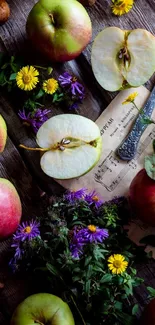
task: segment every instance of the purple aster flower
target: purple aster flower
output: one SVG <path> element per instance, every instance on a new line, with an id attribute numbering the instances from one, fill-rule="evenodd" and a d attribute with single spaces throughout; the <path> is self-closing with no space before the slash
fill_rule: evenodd
<path id="1" fill-rule="evenodd" d="M 9 262 L 9 266 L 11 269 L 14 274 L 18 269 L 18 267 L 17 262 L 15 258 L 12 258 Z"/>
<path id="2" fill-rule="evenodd" d="M 80 229 L 76 236 L 76 238 L 77 242 L 83 244 L 92 243 L 96 243 L 100 242 L 101 243 L 109 236 L 108 231 L 107 229 L 104 229 L 97 227 L 93 225 L 90 225 L 86 228 Z"/>
<path id="3" fill-rule="evenodd" d="M 69 110 L 76 110 L 78 108 L 79 104 L 78 102 L 74 102 L 74 103 L 70 105 Z"/>
<path id="4" fill-rule="evenodd" d="M 91 192 L 85 196 L 85 201 L 90 205 L 95 204 L 95 207 L 98 208 L 102 205 L 104 201 L 100 198 L 99 197 L 96 192 L 97 191 L 93 191 Z"/>
<path id="5" fill-rule="evenodd" d="M 64 198 L 70 202 L 71 203 L 75 201 L 76 200 L 85 199 L 85 197 L 87 189 L 85 188 L 81 188 L 80 190 L 74 191 L 68 191 L 64 196 Z"/>
<path id="6" fill-rule="evenodd" d="M 14 258 L 18 260 L 19 259 L 22 257 L 22 253 L 24 252 L 23 249 L 20 248 L 20 244 L 19 241 L 15 240 L 14 240 L 13 244 L 10 246 L 13 247 L 15 250 Z"/>
<path id="7" fill-rule="evenodd" d="M 33 131 L 36 133 L 44 122 L 48 119 L 48 113 L 50 113 L 50 110 L 46 109 L 42 110 L 43 109 L 38 109 L 34 111 L 36 112 L 30 112 L 27 114 L 26 115 L 25 110 L 21 111 L 20 110 L 18 114 L 21 119 L 22 119 L 24 123 L 32 127 Z"/>
<path id="8" fill-rule="evenodd" d="M 66 88 L 71 92 L 71 94 L 81 100 L 83 100 L 84 96 L 85 89 L 84 88 L 82 84 L 78 82 L 76 77 L 71 75 L 67 72 L 66 72 L 59 76 L 58 80 L 61 86 L 61 87 Z"/>
<path id="9" fill-rule="evenodd" d="M 28 223 L 29 222 L 24 222 L 20 225 L 18 227 L 16 232 L 13 236 L 13 241 L 14 239 L 15 245 L 19 240 L 19 242 L 21 241 L 22 242 L 26 240 L 26 239 L 30 240 L 38 236 L 40 236 L 40 233 L 39 228 L 40 224 L 35 221 L 32 220 L 32 221 Z"/>
<path id="10" fill-rule="evenodd" d="M 72 237 L 70 244 L 70 248 L 71 254 L 74 259 L 79 259 L 83 252 L 83 249 L 84 243 L 83 243 L 78 240 L 78 236 L 77 235 L 79 231 L 80 231 L 78 227 L 74 227 Z"/>

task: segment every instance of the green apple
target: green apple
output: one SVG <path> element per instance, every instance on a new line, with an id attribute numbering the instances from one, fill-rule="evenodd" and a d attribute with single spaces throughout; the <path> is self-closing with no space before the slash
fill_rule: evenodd
<path id="1" fill-rule="evenodd" d="M 106 28 L 98 34 L 94 41 L 92 49 L 91 58 L 92 68 L 95 76 L 100 85 L 105 89 L 111 91 L 116 91 L 120 89 L 124 89 L 130 87 L 137 87 L 145 83 L 152 75 L 155 71 L 155 37 L 151 33 L 146 30 L 142 29 L 128 30 L 122 30 L 116 27 L 109 27 Z"/>
<path id="2" fill-rule="evenodd" d="M 71 60 L 78 56 L 88 44 L 91 38 L 92 32 L 92 27 L 90 19 L 87 12 L 83 6 L 78 1 L 74 0 L 40 0 L 32 9 L 28 17 L 26 27 L 27 33 L 33 45 L 49 59 L 53 61 L 66 61 Z"/>
<path id="3" fill-rule="evenodd" d="M 46 121 L 40 128 L 37 133 L 36 140 L 40 148 L 28 148 L 22 145 L 21 147 L 32 150 L 39 150 L 44 152 L 41 158 L 41 167 L 44 172 L 49 176 L 58 179 L 69 179 L 78 177 L 86 173 L 94 167 L 98 161 L 100 157 L 102 149 L 102 141 L 99 128 L 94 122 L 89 119 L 82 116 L 71 114 L 62 114 L 53 117 Z"/>
<path id="4" fill-rule="evenodd" d="M 75 325 L 74 321 L 73 316 L 69 307 L 65 302 L 58 297 L 51 294 L 45 293 L 39 293 L 30 296 L 27 298 L 18 306 L 13 314 L 11 321 L 11 325 L 32 325 L 36 324 L 41 325 Z"/>
<path id="5" fill-rule="evenodd" d="M 7 127 L 5 122 L 1 114 L 0 116 L 0 153 L 4 151 L 2 150 L 4 150 L 7 138 Z"/>

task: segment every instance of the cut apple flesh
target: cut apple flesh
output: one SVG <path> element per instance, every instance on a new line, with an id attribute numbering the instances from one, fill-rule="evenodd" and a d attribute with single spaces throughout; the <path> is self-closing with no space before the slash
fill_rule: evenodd
<path id="1" fill-rule="evenodd" d="M 138 29 L 130 31 L 124 31 L 116 27 L 108 27 L 98 34 L 93 44 L 91 57 L 92 67 L 95 76 L 100 85 L 105 89 L 110 91 L 114 91 L 128 87 L 137 87 L 145 83 L 151 76 L 155 70 L 155 37 L 149 32 L 143 29 Z"/>
<path id="2" fill-rule="evenodd" d="M 84 117 L 78 115 L 68 114 L 62 114 L 51 118 L 42 125 L 37 134 L 37 141 L 38 145 L 42 148 L 48 148 L 41 158 L 41 167 L 47 175 L 57 179 L 68 179 L 78 177 L 86 173 L 95 166 L 100 157 L 101 152 L 102 148 L 102 144 L 99 127 L 92 121 Z"/>

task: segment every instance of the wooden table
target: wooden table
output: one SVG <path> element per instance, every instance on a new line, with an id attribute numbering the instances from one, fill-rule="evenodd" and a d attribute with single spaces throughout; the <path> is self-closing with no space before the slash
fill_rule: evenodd
<path id="1" fill-rule="evenodd" d="M 1 92 L 0 97 L 0 112 L 6 120 L 8 128 L 8 136 L 7 145 L 4 153 L 0 155 L 0 177 L 8 178 L 16 187 L 22 200 L 23 210 L 23 218 L 30 216 L 34 217 L 39 213 L 42 208 L 44 199 L 41 196 L 42 190 L 50 194 L 60 194 L 63 190 L 60 186 L 42 172 L 39 165 L 39 155 L 33 152 L 25 151 L 19 149 L 19 144 L 23 143 L 33 147 L 35 140 L 23 125 L 15 112 L 15 105 L 7 94 Z M 93 26 L 93 33 L 92 42 L 97 33 L 107 26 L 117 26 L 125 29 L 144 28 L 155 34 L 155 0 L 135 0 L 135 5 L 131 12 L 121 17 L 116 17 L 112 15 L 110 6 L 111 0 L 96 0 L 96 4 L 92 8 L 88 8 L 88 12 L 91 18 Z M 86 90 L 86 98 L 80 108 L 79 113 L 95 121 L 116 94 L 107 92 L 98 85 L 92 73 L 90 62 L 90 56 L 92 41 L 90 43 L 86 49 L 76 60 L 63 64 L 58 65 L 54 70 L 56 74 L 61 73 L 66 70 L 78 76 L 85 86 Z M 0 324 L 3 325 L 9 324 L 10 317 L 15 307 L 23 298 L 31 293 L 31 284 L 27 285 L 27 280 L 11 275 L 8 270 L 9 250 L 11 239 L 8 239 L 0 244 L 0 282 L 4 283 L 4 288 L 0 290 Z M 5 51 L 11 54 L 19 51 L 26 46 L 30 54 L 31 48 L 26 40 L 25 23 L 29 12 L 36 1 L 34 0 L 8 0 L 11 10 L 11 16 L 7 23 L 0 27 L 0 51 Z M 135 301 L 137 300 L 142 309 L 144 305 L 146 296 L 145 285 L 155 286 L 155 261 L 150 261 L 148 265 L 137 265 L 139 275 L 145 278 L 145 284 L 141 288 L 136 290 L 135 295 Z M 155 78 L 154 76 L 147 84 L 148 89 L 152 88 Z M 53 108 L 52 115 L 62 113 L 62 110 Z M 20 107 L 20 97 L 18 102 Z"/>

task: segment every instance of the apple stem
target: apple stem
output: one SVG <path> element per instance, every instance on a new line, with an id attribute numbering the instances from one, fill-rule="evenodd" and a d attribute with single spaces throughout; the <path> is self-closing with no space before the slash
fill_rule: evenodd
<path id="1" fill-rule="evenodd" d="M 33 321 L 37 324 L 44 325 L 43 323 L 38 320 Z"/>
<path id="2" fill-rule="evenodd" d="M 36 151 L 43 151 L 41 152 L 47 151 L 50 149 L 48 148 L 34 148 L 28 147 L 22 144 L 20 144 L 19 147 L 27 150 Z"/>
<path id="3" fill-rule="evenodd" d="M 51 22 L 54 24 L 55 23 L 54 18 L 52 13 L 49 13 L 49 17 L 51 18 Z"/>

